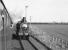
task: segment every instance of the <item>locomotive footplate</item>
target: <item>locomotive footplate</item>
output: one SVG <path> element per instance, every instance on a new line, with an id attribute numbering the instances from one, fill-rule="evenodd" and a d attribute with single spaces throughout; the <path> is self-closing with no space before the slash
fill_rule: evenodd
<path id="1" fill-rule="evenodd" d="M 17 40 L 21 39 L 22 40 L 28 40 L 29 39 L 29 35 L 20 35 L 12 34 L 12 40 Z"/>

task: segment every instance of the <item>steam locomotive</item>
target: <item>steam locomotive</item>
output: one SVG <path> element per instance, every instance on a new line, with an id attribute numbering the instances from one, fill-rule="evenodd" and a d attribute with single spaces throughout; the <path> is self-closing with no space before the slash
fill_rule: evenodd
<path id="1" fill-rule="evenodd" d="M 13 39 L 18 39 L 19 37 L 23 39 L 28 39 L 29 37 L 29 25 L 27 24 L 26 17 L 22 17 L 24 18 L 16 24 L 16 34 L 13 34 Z M 21 33 L 20 31 L 21 29 Z"/>

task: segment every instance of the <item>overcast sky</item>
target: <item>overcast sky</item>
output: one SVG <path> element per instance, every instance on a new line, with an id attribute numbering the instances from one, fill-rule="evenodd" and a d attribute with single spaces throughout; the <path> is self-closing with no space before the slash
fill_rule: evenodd
<path id="1" fill-rule="evenodd" d="M 15 14 L 22 17 L 26 15 L 24 15 L 25 13 L 25 5 L 28 5 L 27 14 L 27 18 L 29 22 L 30 16 L 32 16 L 31 19 L 32 22 L 56 22 L 54 21 L 58 22 L 62 22 L 60 21 L 64 22 L 68 22 L 68 0 L 3 0 L 8 10 L 11 14 Z M 17 18 L 18 20 L 19 16 L 18 18 L 16 17 L 12 19 L 15 20 Z"/>

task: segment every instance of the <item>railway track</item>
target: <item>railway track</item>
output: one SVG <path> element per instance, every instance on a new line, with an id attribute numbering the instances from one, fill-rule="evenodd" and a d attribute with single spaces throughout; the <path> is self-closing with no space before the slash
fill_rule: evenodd
<path id="1" fill-rule="evenodd" d="M 57 37 L 53 35 L 50 35 L 45 32 L 45 35 L 41 34 L 34 34 L 34 36 L 32 35 L 30 35 L 30 39 L 28 40 L 23 40 L 21 41 L 23 45 L 23 48 L 25 48 L 25 50 L 36 50 L 36 49 L 40 50 L 47 50 L 46 46 L 47 47 L 49 47 L 53 49 L 54 50 L 67 50 L 68 47 L 68 41 L 67 41 L 64 39 Z M 16 49 L 21 50 L 21 48 L 18 40 L 12 40 L 12 36 L 11 36 L 14 31 L 9 28 L 4 28 L 6 29 L 5 34 L 6 32 L 6 42 L 7 42 L 6 46 L 7 48 L 5 49 L 10 50 L 18 50 Z M 65 48 L 66 46 L 67 48 Z M 58 43 L 57 44 L 57 42 L 58 42 Z M 62 42 L 63 42 L 63 43 L 62 44 Z M 59 46 L 59 44 L 60 44 L 60 45 Z M 4 45 L 3 44 L 3 46 L 4 46 Z M 33 46 L 33 47 L 32 48 L 32 46 Z M 35 49 L 34 49 L 34 48 L 35 48 Z"/>

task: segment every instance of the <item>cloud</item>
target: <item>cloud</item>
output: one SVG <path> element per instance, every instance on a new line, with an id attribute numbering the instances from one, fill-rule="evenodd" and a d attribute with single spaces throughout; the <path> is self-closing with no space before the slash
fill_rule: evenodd
<path id="1" fill-rule="evenodd" d="M 22 13 L 23 15 L 22 16 L 23 16 L 25 13 L 24 13 L 25 12 L 25 5 L 28 5 L 29 7 L 28 7 L 28 13 L 27 15 L 29 19 L 29 16 L 32 16 L 32 21 L 40 21 L 41 22 L 41 21 L 47 22 L 47 21 L 50 22 L 50 21 L 53 21 L 53 19 L 55 19 L 56 21 L 58 20 L 60 22 L 60 21 L 64 21 L 67 22 L 68 20 L 67 20 L 68 18 L 64 18 L 68 16 L 68 0 L 6 0 L 6 1 L 4 0 L 5 4 L 8 10 L 13 12 L 16 13 L 16 14 L 21 15 L 20 13 L 18 14 L 18 12 L 22 11 L 23 13 Z M 59 17 L 59 16 L 61 16 L 61 18 L 57 18 L 57 16 Z M 56 17 L 54 18 L 54 17 Z M 53 19 L 52 19 L 53 18 Z M 36 19 L 36 20 L 35 19 Z"/>

